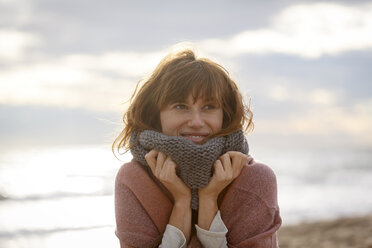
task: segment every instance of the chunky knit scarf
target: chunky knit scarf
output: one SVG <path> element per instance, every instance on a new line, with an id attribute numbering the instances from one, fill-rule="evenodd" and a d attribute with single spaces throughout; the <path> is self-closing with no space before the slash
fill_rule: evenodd
<path id="1" fill-rule="evenodd" d="M 241 130 L 227 136 L 212 138 L 202 145 L 196 144 L 182 136 L 170 136 L 154 131 L 146 130 L 138 134 L 133 132 L 130 141 L 132 145 L 131 152 L 135 160 L 136 160 L 142 164 L 148 166 L 144 156 L 153 149 L 164 152 L 168 157 L 169 155 L 177 165 L 177 174 L 183 181 L 187 185 L 191 188 L 192 194 L 191 209 L 198 209 L 198 189 L 204 187 L 208 184 L 211 177 L 214 162 L 223 154 L 229 151 L 239 151 L 245 154 L 248 154 L 248 144 Z"/>

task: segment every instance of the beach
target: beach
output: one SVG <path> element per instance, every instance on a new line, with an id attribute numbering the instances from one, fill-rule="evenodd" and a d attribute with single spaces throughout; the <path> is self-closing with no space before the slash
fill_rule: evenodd
<path id="1" fill-rule="evenodd" d="M 0 248 L 37 248 L 88 247 L 92 248 L 107 247 L 119 247 L 118 241 L 114 234 L 115 225 L 113 189 L 115 176 L 122 163 L 113 156 L 111 150 L 97 146 L 77 146 L 73 147 L 53 147 L 41 149 L 33 148 L 21 150 L 21 157 L 18 149 L 8 150 L 0 155 L 0 195 L 4 196 L 0 202 Z M 281 248 L 324 247 L 367 247 L 372 248 L 372 198 L 368 196 L 372 187 L 372 170 L 370 163 L 372 159 L 370 151 L 349 154 L 340 152 L 319 154 L 315 156 L 297 152 L 288 156 L 285 152 L 271 153 L 263 153 L 267 159 L 267 164 L 271 165 L 277 176 L 279 193 L 278 197 L 283 225 L 278 235 Z M 128 153 L 122 161 L 130 161 L 131 157 Z M 343 216 L 360 216 L 353 218 L 335 219 Z M 315 223 L 302 223 L 308 220 Z M 335 221 L 318 221 L 331 219 Z"/>
<path id="2" fill-rule="evenodd" d="M 308 248 L 306 247 L 317 248 L 372 248 L 372 213 L 371 215 L 352 217 L 347 217 L 334 220 L 311 222 L 304 222 L 299 224 L 288 226 L 284 226 L 278 231 L 278 236 L 280 248 Z"/>

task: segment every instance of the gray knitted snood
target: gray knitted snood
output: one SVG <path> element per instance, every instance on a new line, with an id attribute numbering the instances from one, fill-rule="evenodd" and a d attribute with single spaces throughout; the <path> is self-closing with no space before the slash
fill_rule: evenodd
<path id="1" fill-rule="evenodd" d="M 133 133 L 130 140 L 131 144 L 134 144 L 131 150 L 134 159 L 144 165 L 148 166 L 144 156 L 153 149 L 164 152 L 168 157 L 169 155 L 177 165 L 177 174 L 183 181 L 187 185 L 192 189 L 192 194 L 191 209 L 198 209 L 198 189 L 206 186 L 209 182 L 209 180 L 212 175 L 213 164 L 221 155 L 229 151 L 238 151 L 247 154 L 249 150 L 247 142 L 242 131 L 238 131 L 227 136 L 221 137 L 216 137 L 209 140 L 205 143 L 201 145 L 196 144 L 189 140 L 181 136 L 169 136 L 155 131 L 145 130 L 137 135 L 137 133 Z"/>

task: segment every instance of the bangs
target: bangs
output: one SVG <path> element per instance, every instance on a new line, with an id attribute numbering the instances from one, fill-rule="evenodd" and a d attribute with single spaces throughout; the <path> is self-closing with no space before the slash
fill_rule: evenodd
<path id="1" fill-rule="evenodd" d="M 133 94 L 130 100 L 130 106 L 123 116 L 124 128 L 118 137 L 114 141 L 112 148 L 120 148 L 124 147 L 127 150 L 131 148 L 130 140 L 133 133 L 145 130 L 154 130 L 162 133 L 160 113 L 167 105 L 174 103 L 186 103 L 191 93 L 195 104 L 198 99 L 202 99 L 207 104 L 213 103 L 222 108 L 223 116 L 222 130 L 215 134 L 217 136 L 224 136 L 243 129 L 246 131 L 253 130 L 254 125 L 252 121 L 253 115 L 249 107 L 245 106 L 242 96 L 237 86 L 223 67 L 206 58 L 197 58 L 192 50 L 184 50 L 176 54 L 170 54 L 164 58 L 155 69 L 149 78 L 139 81 Z"/>
<path id="2" fill-rule="evenodd" d="M 194 61 L 188 64 L 176 71 L 174 71 L 165 78 L 163 91 L 158 103 L 159 109 L 163 108 L 170 104 L 178 102 L 185 102 L 191 93 L 195 103 L 199 98 L 206 102 L 213 102 L 221 106 L 223 101 L 223 93 L 228 91 L 227 87 L 228 83 L 227 82 L 228 78 L 224 69 L 220 66 L 216 64 L 212 65 L 201 60 L 199 61 Z"/>

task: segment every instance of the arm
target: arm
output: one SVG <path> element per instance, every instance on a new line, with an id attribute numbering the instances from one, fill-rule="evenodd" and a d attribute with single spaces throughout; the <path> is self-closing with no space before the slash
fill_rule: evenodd
<path id="1" fill-rule="evenodd" d="M 190 240 L 191 230 L 191 225 L 192 213 L 190 205 L 191 199 L 191 191 L 176 174 L 176 164 L 168 157 L 163 153 L 156 150 L 153 150 L 146 154 L 145 158 L 151 169 L 155 177 L 159 179 L 162 184 L 169 190 L 173 197 L 174 203 L 171 215 L 169 220 L 169 224 L 174 226 L 181 230 L 186 238 L 187 242 Z"/>
<path id="2" fill-rule="evenodd" d="M 169 200 L 156 185 L 143 169 L 137 164 L 132 162 L 122 166 L 117 175 L 115 186 L 115 200 L 116 230 L 116 234 L 119 239 L 122 248 L 137 247 L 157 247 L 161 242 L 164 247 L 183 247 L 187 244 L 183 233 L 177 228 L 171 225 L 167 225 L 171 214 L 173 205 Z"/>
<path id="3" fill-rule="evenodd" d="M 201 228 L 197 225 L 195 225 L 197 233 L 198 240 L 200 241 L 204 248 L 223 248 L 227 247 L 227 244 L 226 235 L 228 231 L 220 215 L 220 211 L 218 211 L 211 224 L 209 230 L 206 230 Z"/>
<path id="4" fill-rule="evenodd" d="M 181 200 L 175 201 L 169 221 L 169 224 L 174 226 L 178 228 L 178 229 L 182 231 L 188 243 L 189 239 L 190 241 L 191 227 L 191 220 L 192 212 L 190 207 L 190 203 L 191 199 L 186 199 L 188 200 Z"/>
<path id="5" fill-rule="evenodd" d="M 229 231 L 227 238 L 228 246 L 234 248 L 277 248 L 276 233 L 281 224 L 281 220 L 277 200 L 277 187 L 275 174 L 268 166 L 258 163 L 252 161 L 248 166 L 244 166 L 239 176 L 229 188 L 224 196 L 220 207 L 221 215 L 225 224 Z"/>
<path id="6" fill-rule="evenodd" d="M 122 167 L 119 172 L 116 178 L 115 189 L 115 199 L 116 235 L 119 239 L 120 243 L 120 247 L 124 248 L 153 246 L 159 244 L 162 236 L 159 232 L 151 219 L 134 193 L 127 186 L 125 180 L 126 168 Z"/>
<path id="7" fill-rule="evenodd" d="M 216 216 L 218 209 L 217 199 L 222 190 L 227 186 L 239 175 L 241 170 L 246 162 L 248 158 L 246 155 L 239 152 L 229 152 L 222 155 L 219 159 L 215 161 L 214 166 L 214 173 L 209 184 L 205 187 L 199 190 L 199 203 L 198 226 L 197 230 L 205 235 L 212 236 L 219 240 L 219 246 L 226 247 L 226 234 L 227 230 L 223 223 L 221 218 L 222 225 L 219 229 L 220 233 L 218 234 L 210 232 L 211 233 L 206 232 L 210 229 L 212 222 Z M 205 243 L 202 244 L 206 247 L 214 247 L 209 244 Z M 205 230 L 200 230 L 200 228 Z M 214 242 L 214 246 L 216 245 Z"/>
<path id="8" fill-rule="evenodd" d="M 219 159 L 215 161 L 214 166 L 214 173 L 209 183 L 206 187 L 199 189 L 199 208 L 198 223 L 199 227 L 204 229 L 209 230 L 210 225 L 218 210 L 217 200 L 219 195 L 223 189 L 231 183 L 235 178 L 239 176 L 241 170 L 246 162 L 248 158 L 245 154 L 238 152 L 229 152 L 222 155 Z"/>

